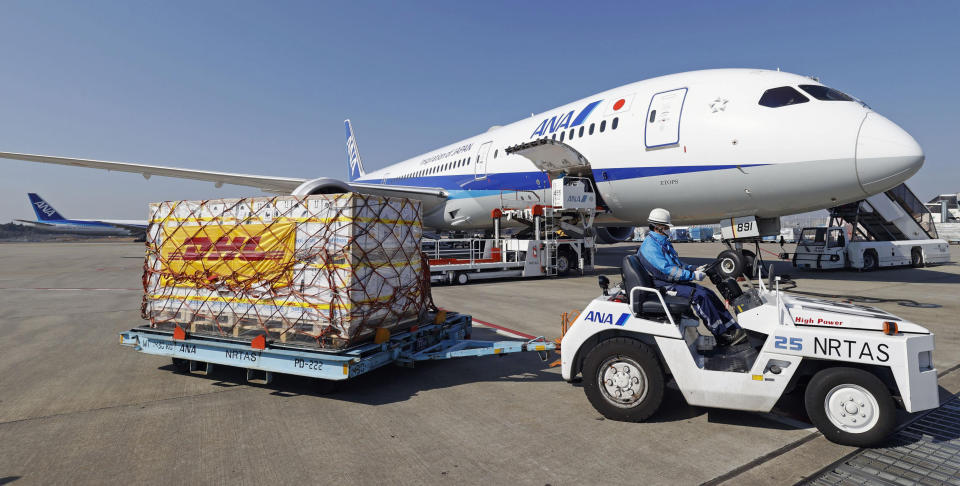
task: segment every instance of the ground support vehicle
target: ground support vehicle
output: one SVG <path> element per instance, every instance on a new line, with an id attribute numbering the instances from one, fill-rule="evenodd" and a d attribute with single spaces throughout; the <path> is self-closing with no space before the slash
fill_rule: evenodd
<path id="1" fill-rule="evenodd" d="M 529 340 L 485 341 L 471 340 L 472 321 L 470 315 L 442 312 L 429 314 L 430 323 L 370 342 L 339 350 L 290 346 L 258 339 L 251 341 L 188 333 L 180 329 L 169 332 L 142 326 L 120 333 L 120 343 L 143 353 L 171 357 L 178 370 L 199 374 L 210 374 L 216 365 L 246 368 L 248 382 L 262 384 L 271 382 L 275 373 L 303 376 L 323 380 L 325 384 L 351 379 L 389 364 L 412 367 L 418 362 L 474 356 L 500 355 L 531 351 L 538 352 L 543 360 L 547 359 L 547 352 L 556 348 L 556 344 L 541 337 Z"/>
<path id="2" fill-rule="evenodd" d="M 800 228 L 796 227 L 787 227 L 785 228 L 781 228 L 779 240 L 785 243 L 796 243 L 799 237 L 800 232 Z"/>
<path id="3" fill-rule="evenodd" d="M 713 241 L 714 235 L 713 228 L 706 226 L 698 226 L 690 229 L 689 232 L 691 239 L 696 242 L 706 242 Z"/>
<path id="4" fill-rule="evenodd" d="M 593 269 L 595 253 L 595 234 L 593 223 L 596 213 L 596 200 L 590 180 L 574 177 L 565 177 L 553 181 L 553 205 L 534 204 L 524 208 L 511 207 L 519 201 L 529 202 L 530 198 L 516 197 L 505 199 L 501 194 L 501 208 L 493 210 L 492 215 L 494 229 L 492 238 L 439 238 L 422 240 L 422 248 L 429 261 L 432 283 L 465 284 L 472 280 L 512 277 L 533 277 L 566 275 L 575 270 L 585 271 Z M 508 237 L 502 231 L 505 225 L 520 229 Z"/>
<path id="5" fill-rule="evenodd" d="M 881 267 L 906 266 L 922 267 L 927 264 L 949 262 L 949 242 L 938 236 L 933 216 L 928 209 L 909 189 L 904 183 L 886 192 L 875 195 L 864 200 L 831 208 L 830 212 L 831 218 L 826 226 L 803 228 L 792 260 L 795 267 L 809 269 L 853 269 L 871 271 Z"/>
<path id="6" fill-rule="evenodd" d="M 779 291 L 777 279 L 744 292 L 732 279 L 720 277 L 714 266 L 707 271 L 732 306 L 741 327 L 748 331 L 748 344 L 718 347 L 713 336 L 700 334 L 688 300 L 658 290 L 635 256 L 627 256 L 623 268 L 624 283 L 594 299 L 565 332 L 561 342 L 562 377 L 569 383 L 582 376 L 584 390 L 591 404 L 608 419 L 642 422 L 658 410 L 667 380 L 672 380 L 690 405 L 762 412 L 767 412 L 789 391 L 801 390 L 809 419 L 828 439 L 841 444 L 870 447 L 884 439 L 895 425 L 895 406 L 914 412 L 938 407 L 937 372 L 933 365 L 934 336 L 927 329 L 875 308 L 795 296 Z"/>
<path id="7" fill-rule="evenodd" d="M 870 271 L 883 267 L 905 266 L 922 267 L 927 264 L 945 263 L 950 261 L 949 243 L 942 239 L 903 240 L 899 241 L 855 240 L 848 239 L 844 227 L 838 226 L 804 227 L 792 258 L 793 266 L 802 269 L 852 269 Z"/>
<path id="8" fill-rule="evenodd" d="M 928 209 L 904 183 L 889 190 L 864 199 L 829 208 L 830 221 L 825 228 L 806 228 L 802 231 L 833 231 L 839 227 L 848 228 L 845 238 L 834 238 L 834 247 L 823 248 L 822 244 L 801 245 L 806 241 L 816 242 L 816 232 L 811 239 L 799 234 L 798 254 L 793 257 L 794 266 L 801 268 L 848 268 L 871 270 L 884 266 L 912 265 L 921 266 L 926 263 L 944 262 L 949 260 L 947 241 L 939 239 L 933 216 Z M 762 262 L 758 260 L 759 252 L 755 253 L 743 249 L 743 244 L 771 237 L 785 243 L 789 236 L 783 237 L 779 219 L 748 216 L 720 221 L 723 240 L 729 247 L 718 256 L 722 261 L 719 271 L 725 275 L 735 277 L 741 275 L 751 278 L 759 270 L 765 269 Z M 789 259 L 788 252 L 780 252 L 780 258 Z"/>

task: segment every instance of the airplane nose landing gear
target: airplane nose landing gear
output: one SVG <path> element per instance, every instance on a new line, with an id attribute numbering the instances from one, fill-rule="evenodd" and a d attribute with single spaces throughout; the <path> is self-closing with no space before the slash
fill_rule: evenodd
<path id="1" fill-rule="evenodd" d="M 748 278 L 753 278 L 756 266 L 756 258 L 755 253 L 749 250 L 728 249 L 722 252 L 717 256 L 720 261 L 718 271 L 723 278 L 737 278 L 741 276 Z"/>

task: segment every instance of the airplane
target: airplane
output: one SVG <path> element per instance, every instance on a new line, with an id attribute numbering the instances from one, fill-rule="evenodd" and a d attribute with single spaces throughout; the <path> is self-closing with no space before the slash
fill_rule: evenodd
<path id="1" fill-rule="evenodd" d="M 745 217 L 761 222 L 856 201 L 893 188 L 917 172 L 925 162 L 922 149 L 910 134 L 854 97 L 821 84 L 817 79 L 785 72 L 756 69 L 709 69 L 661 76 L 616 87 L 503 126 L 493 126 L 485 132 L 368 173 L 364 169 L 350 120 L 345 121 L 349 173 L 346 181 L 327 177 L 316 178 L 263 176 L 130 163 L 2 152 L 0 158 L 95 168 L 192 179 L 256 187 L 268 192 L 299 195 L 353 191 L 378 195 L 408 197 L 422 200 L 424 226 L 436 230 L 467 230 L 491 228 L 491 211 L 508 201 L 549 202 L 552 177 L 579 176 L 592 180 L 598 196 L 597 238 L 603 243 L 627 239 L 635 226 L 645 226 L 648 213 L 654 206 L 670 209 L 675 224 L 694 225 Z M 743 258 L 739 244 L 733 251 Z"/>
<path id="2" fill-rule="evenodd" d="M 37 217 L 37 221 L 19 220 L 14 220 L 24 225 L 33 227 L 41 231 L 110 236 L 144 236 L 146 229 L 147 221 L 123 220 L 77 219 L 68 219 L 62 216 L 55 208 L 36 193 L 28 193 L 29 200 Z"/>

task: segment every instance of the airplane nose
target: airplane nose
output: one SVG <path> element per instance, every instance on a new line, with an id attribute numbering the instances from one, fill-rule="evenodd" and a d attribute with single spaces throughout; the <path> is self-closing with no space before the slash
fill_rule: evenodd
<path id="1" fill-rule="evenodd" d="M 881 115 L 872 112 L 867 114 L 861 126 L 857 141 L 856 164 L 860 184 L 867 193 L 873 194 L 892 188 L 908 179 L 922 167 L 924 160 L 924 155 L 921 147 L 911 135 L 894 123 Z"/>

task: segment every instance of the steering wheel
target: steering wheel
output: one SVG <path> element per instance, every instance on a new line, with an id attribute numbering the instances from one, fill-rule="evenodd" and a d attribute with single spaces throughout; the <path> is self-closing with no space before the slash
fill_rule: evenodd
<path id="1" fill-rule="evenodd" d="M 715 268 L 721 263 L 722 259 L 718 258 L 704 266 L 702 271 L 705 273 Z"/>

